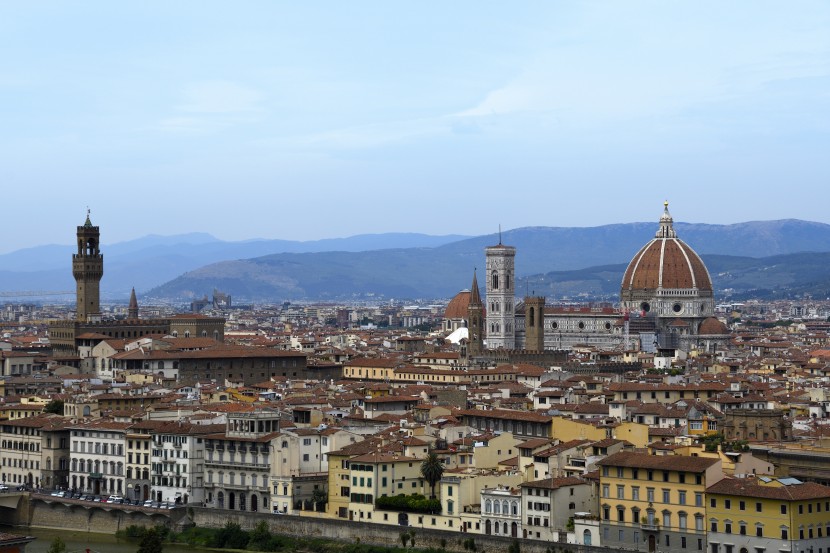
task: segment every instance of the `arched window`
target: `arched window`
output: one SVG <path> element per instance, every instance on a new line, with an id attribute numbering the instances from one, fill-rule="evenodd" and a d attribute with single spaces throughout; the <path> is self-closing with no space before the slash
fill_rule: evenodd
<path id="1" fill-rule="evenodd" d="M 486 514 L 490 514 L 492 511 L 492 504 L 491 500 L 487 499 L 485 503 L 485 512 Z"/>
<path id="2" fill-rule="evenodd" d="M 531 328 L 535 326 L 535 308 L 531 306 L 529 309 L 529 313 L 528 324 Z"/>
<path id="3" fill-rule="evenodd" d="M 500 505 L 501 505 L 499 501 L 495 501 L 494 504 L 494 514 L 501 514 L 500 511 Z"/>
<path id="4" fill-rule="evenodd" d="M 491 285 L 493 290 L 498 290 L 499 288 L 499 279 L 497 270 L 492 272 Z"/>

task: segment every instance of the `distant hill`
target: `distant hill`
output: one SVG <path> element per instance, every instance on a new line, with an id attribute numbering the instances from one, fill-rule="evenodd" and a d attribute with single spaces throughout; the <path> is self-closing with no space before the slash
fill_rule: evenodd
<path id="1" fill-rule="evenodd" d="M 101 250 L 104 255 L 105 272 L 101 287 L 103 298 L 127 298 L 133 285 L 139 293 L 175 278 L 185 272 L 213 263 L 229 260 L 251 258 L 283 252 L 319 252 L 336 250 L 350 252 L 397 247 L 433 247 L 468 238 L 460 235 L 435 236 L 415 233 L 390 233 L 357 235 L 352 237 L 308 241 L 266 240 L 262 239 L 232 242 L 221 241 L 204 232 L 170 236 L 150 235 L 139 239 L 113 244 L 103 244 Z M 75 285 L 71 272 L 71 257 L 75 250 L 73 245 L 44 245 L 0 255 L 0 291 L 46 290 L 73 290 Z M 102 230 L 105 239 L 106 230 Z"/>
<path id="2" fill-rule="evenodd" d="M 275 302 L 294 299 L 328 299 L 375 296 L 413 299 L 451 296 L 471 282 L 473 268 L 484 267 L 484 247 L 498 243 L 497 234 L 457 241 L 434 248 L 403 248 L 358 252 L 285 253 L 210 265 L 188 272 L 146 293 L 151 297 L 184 299 L 202 295 L 216 287 L 240 299 Z M 830 225 L 792 220 L 721 225 L 674 224 L 679 236 L 700 253 L 710 269 L 716 287 L 738 295 L 754 290 L 766 294 L 817 293 L 823 286 L 822 273 L 827 266 L 821 255 L 803 254 L 792 256 L 808 246 L 820 252 L 830 252 Z M 589 228 L 528 227 L 503 233 L 502 242 L 517 247 L 518 294 L 533 291 L 555 298 L 616 298 L 625 265 L 641 246 L 654 236 L 656 223 L 633 223 Z"/>
<path id="3" fill-rule="evenodd" d="M 133 285 L 141 296 L 183 300 L 211 293 L 214 287 L 233 295 L 236 300 L 272 301 L 379 296 L 401 298 L 449 297 L 470 284 L 474 268 L 484 268 L 484 248 L 500 241 L 496 234 L 473 237 L 397 233 L 375 234 L 304 242 L 280 240 L 221 241 L 206 233 L 169 236 L 153 235 L 131 241 L 101 246 L 105 261 L 102 295 L 105 299 L 126 299 Z M 706 259 L 716 285 L 737 294 L 752 290 L 771 294 L 822 289 L 822 272 L 812 265 L 812 255 L 775 261 L 775 257 L 808 252 L 830 252 L 830 225 L 796 220 L 780 220 L 721 225 L 674 223 L 679 236 Z M 502 241 L 517 248 L 518 292 L 550 290 L 550 297 L 616 297 L 623 265 L 656 233 L 657 222 L 608 225 L 588 228 L 530 227 L 503 232 Z M 73 290 L 75 284 L 70 271 L 73 246 L 49 245 L 0 255 L 0 291 L 41 290 Z"/>

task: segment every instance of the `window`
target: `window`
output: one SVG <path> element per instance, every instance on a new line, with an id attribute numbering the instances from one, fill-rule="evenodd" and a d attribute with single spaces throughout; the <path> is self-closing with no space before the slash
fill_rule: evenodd
<path id="1" fill-rule="evenodd" d="M 781 538 L 782 540 L 786 540 L 789 539 L 788 536 L 788 528 L 786 527 L 781 527 Z"/>
<path id="2" fill-rule="evenodd" d="M 728 534 L 731 534 L 732 532 L 732 525 L 731 521 L 725 521 L 724 524 L 724 532 Z"/>
<path id="3" fill-rule="evenodd" d="M 633 486 L 632 489 L 632 500 L 637 501 L 639 501 L 640 497 L 639 493 L 640 489 L 638 486 Z"/>
<path id="4" fill-rule="evenodd" d="M 716 520 L 712 520 L 711 522 L 710 520 L 710 531 L 713 532 L 717 532 L 718 530 L 718 525 Z"/>
<path id="5" fill-rule="evenodd" d="M 780 510 L 781 514 L 787 514 L 787 505 L 785 504 L 781 504 L 780 506 Z"/>
<path id="6" fill-rule="evenodd" d="M 714 498 L 710 498 L 710 507 L 712 508 L 716 508 L 717 506 L 717 500 Z"/>
<path id="7" fill-rule="evenodd" d="M 607 484 L 603 484 L 602 489 L 602 498 L 606 498 L 610 497 L 610 486 Z"/>
<path id="8" fill-rule="evenodd" d="M 745 523 L 741 522 L 740 524 L 739 522 L 739 534 L 742 535 L 746 535 L 747 533 L 747 528 Z"/>
<path id="9" fill-rule="evenodd" d="M 756 537 L 763 537 L 763 525 L 759 524 L 757 525 L 756 526 Z"/>
<path id="10" fill-rule="evenodd" d="M 763 507 L 761 502 L 756 502 L 756 512 L 761 512 L 763 511 Z"/>
<path id="11" fill-rule="evenodd" d="M 746 505 L 745 501 L 740 501 L 739 504 L 739 510 L 743 511 L 744 510 L 745 510 Z"/>
<path id="12" fill-rule="evenodd" d="M 680 505 L 685 505 L 686 503 L 686 491 L 679 491 L 678 494 L 678 501 Z"/>
<path id="13" fill-rule="evenodd" d="M 650 502 L 654 502 L 654 488 L 647 488 L 647 501 Z"/>
<path id="14" fill-rule="evenodd" d="M 727 499 L 725 499 L 724 502 L 724 508 L 727 509 L 731 509 L 731 500 Z"/>
<path id="15" fill-rule="evenodd" d="M 700 507 L 704 506 L 703 505 L 703 494 L 701 493 L 695 493 L 695 506 Z"/>
<path id="16" fill-rule="evenodd" d="M 618 485 L 617 488 L 617 499 L 625 499 L 624 489 L 624 485 Z"/>
<path id="17" fill-rule="evenodd" d="M 678 514 L 678 525 L 680 529 L 685 530 L 687 527 L 687 514 L 684 512 L 682 512 Z"/>
<path id="18" fill-rule="evenodd" d="M 667 504 L 670 503 L 670 490 L 664 489 L 662 491 L 662 502 Z"/>

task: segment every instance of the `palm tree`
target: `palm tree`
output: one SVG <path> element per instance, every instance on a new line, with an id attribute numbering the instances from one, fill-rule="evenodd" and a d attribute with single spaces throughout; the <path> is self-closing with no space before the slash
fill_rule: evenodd
<path id="1" fill-rule="evenodd" d="M 420 472 L 423 477 L 431 486 L 431 499 L 435 499 L 435 485 L 441 480 L 444 470 L 443 463 L 434 452 L 430 452 L 422 463 Z"/>

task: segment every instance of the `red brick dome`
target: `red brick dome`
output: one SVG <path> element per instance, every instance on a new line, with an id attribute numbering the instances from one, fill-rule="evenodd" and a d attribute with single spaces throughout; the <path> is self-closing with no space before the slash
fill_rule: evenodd
<path id="1" fill-rule="evenodd" d="M 708 336 L 723 335 L 729 334 L 729 331 L 726 325 L 718 319 L 714 317 L 709 317 L 702 322 L 697 333 L 700 335 Z"/>
<path id="2" fill-rule="evenodd" d="M 450 301 L 446 308 L 444 316 L 445 319 L 466 319 L 471 296 L 470 290 L 462 290 Z"/>
<path id="3" fill-rule="evenodd" d="M 629 264 L 625 272 L 622 283 L 622 290 L 693 289 L 700 291 L 712 291 L 712 283 L 706 267 L 696 252 L 684 242 L 676 237 L 672 219 L 668 212 L 667 205 L 660 221 L 660 228 L 655 237 L 636 254 Z"/>

